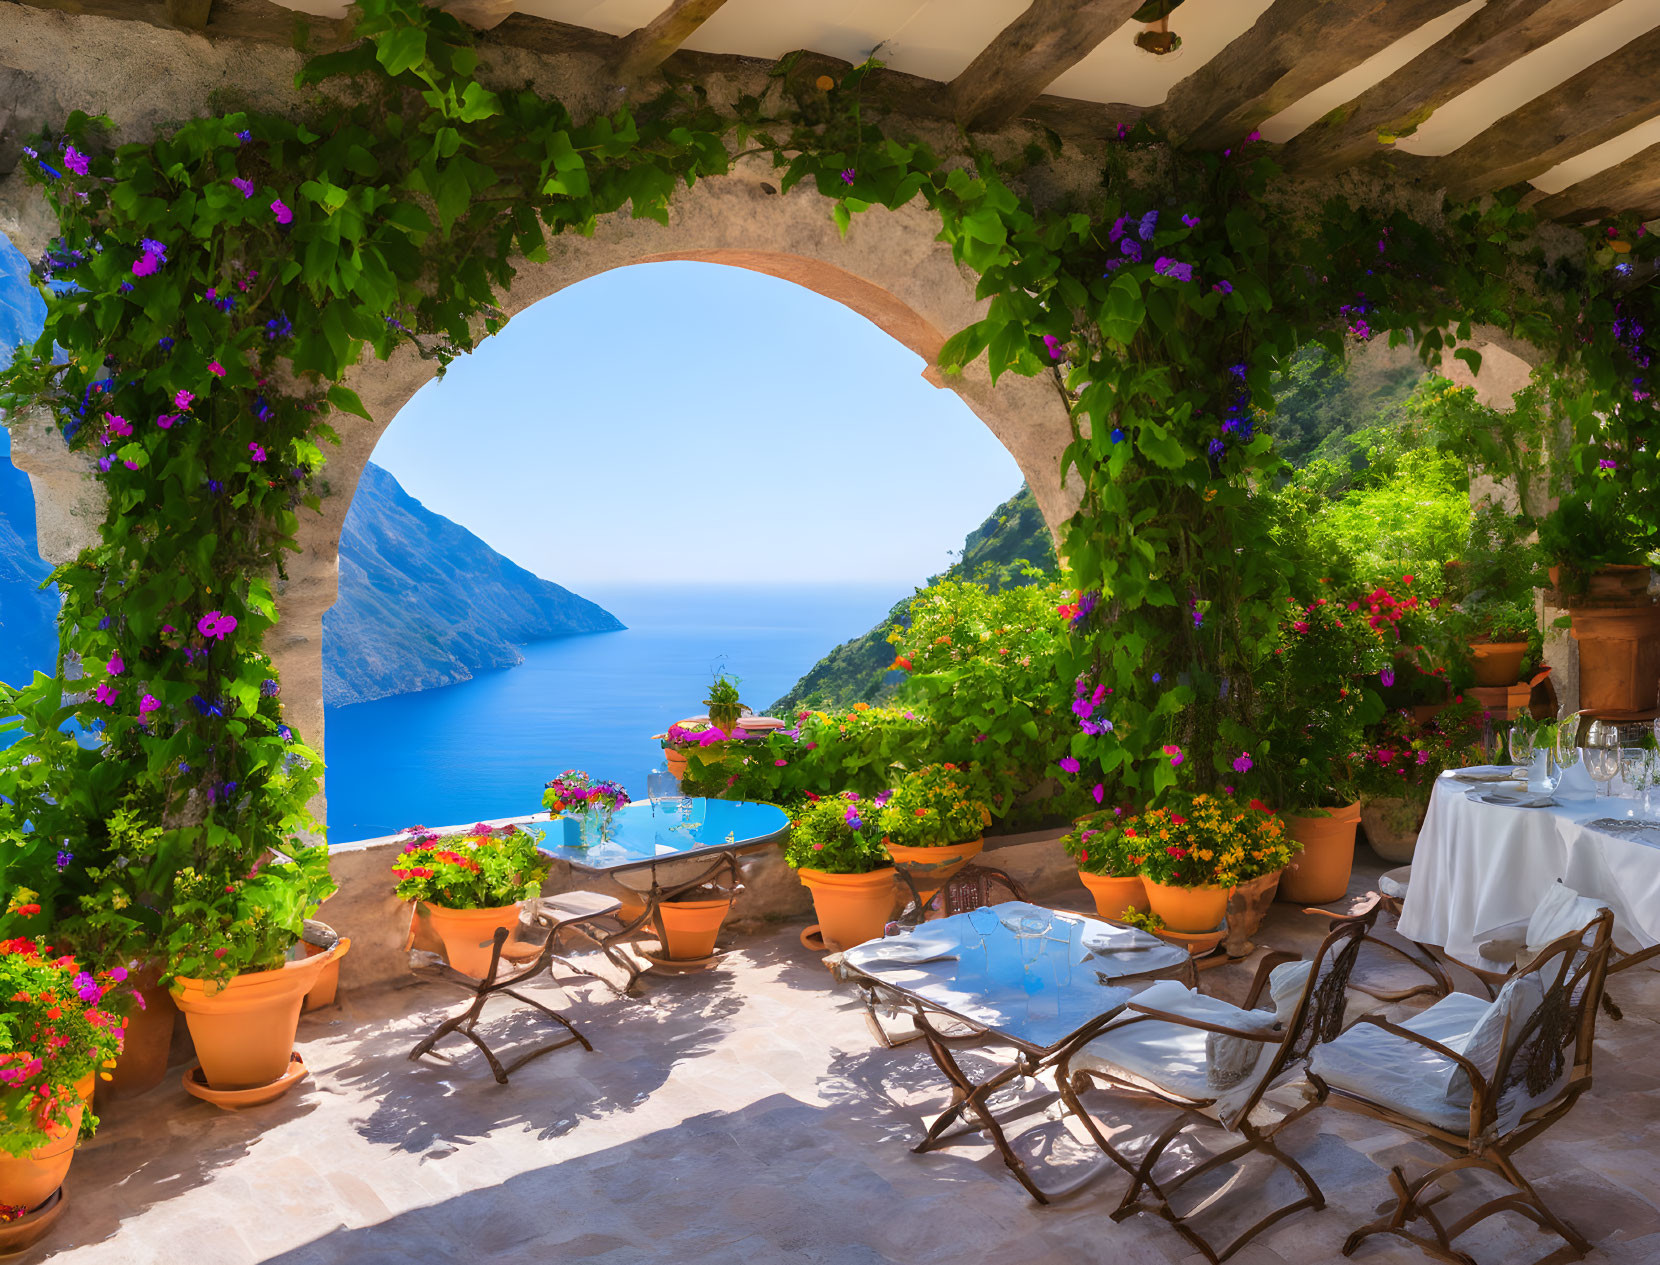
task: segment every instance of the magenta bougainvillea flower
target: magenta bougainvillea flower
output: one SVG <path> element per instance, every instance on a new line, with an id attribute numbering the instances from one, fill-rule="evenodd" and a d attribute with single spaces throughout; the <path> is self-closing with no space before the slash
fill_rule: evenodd
<path id="1" fill-rule="evenodd" d="M 89 157 L 79 152 L 72 144 L 66 146 L 64 152 L 64 164 L 71 171 L 80 175 L 87 175 L 89 171 Z"/>
<path id="2" fill-rule="evenodd" d="M 1059 767 L 1068 773 L 1075 774 L 1080 771 L 1080 763 L 1076 758 L 1069 755 L 1061 758 L 1059 761 Z"/>
<path id="3" fill-rule="evenodd" d="M 257 463 L 261 463 L 266 460 L 267 454 L 264 448 L 256 442 L 250 442 L 248 447 L 253 459 Z"/>
<path id="4" fill-rule="evenodd" d="M 1243 773 L 1250 771 L 1254 764 L 1249 752 L 1242 751 L 1232 762 L 1232 766 L 1236 772 Z"/>
<path id="5" fill-rule="evenodd" d="M 197 626 L 199 633 L 205 637 L 221 641 L 237 627 L 237 619 L 214 609 L 200 619 Z"/>
<path id="6" fill-rule="evenodd" d="M 233 177 L 231 183 L 242 195 L 246 199 L 251 198 L 256 190 L 252 180 L 240 177 Z"/>
<path id="7" fill-rule="evenodd" d="M 173 402 L 175 408 L 182 411 L 190 408 L 195 398 L 195 393 L 182 389 L 175 393 Z"/>
<path id="8" fill-rule="evenodd" d="M 1104 785 L 1098 782 L 1092 789 L 1091 794 L 1095 801 L 1098 805 L 1102 803 L 1104 799 Z"/>
<path id="9" fill-rule="evenodd" d="M 208 371 L 215 376 L 220 377 L 225 376 L 226 370 L 217 360 L 209 362 Z"/>
<path id="10" fill-rule="evenodd" d="M 160 708 L 159 700 L 147 693 L 142 696 L 139 706 L 139 712 L 141 716 L 146 715 Z"/>
<path id="11" fill-rule="evenodd" d="M 181 419 L 181 415 L 177 414 L 162 414 L 157 417 L 156 422 L 158 427 L 165 430 L 169 429 Z"/>
<path id="12" fill-rule="evenodd" d="M 279 225 L 287 225 L 292 222 L 293 216 L 291 209 L 279 199 L 271 201 L 270 207 Z"/>
<path id="13" fill-rule="evenodd" d="M 98 686 L 95 692 L 96 700 L 105 705 L 113 705 L 119 696 L 120 691 L 105 683 Z"/>
<path id="14" fill-rule="evenodd" d="M 1053 335 L 1045 334 L 1042 340 L 1052 360 L 1060 361 L 1065 359 L 1066 353 L 1064 345 L 1060 339 Z"/>
<path id="15" fill-rule="evenodd" d="M 105 413 L 106 429 L 102 442 L 107 445 L 117 438 L 129 437 L 133 432 L 131 424 L 118 414 Z"/>
<path id="16" fill-rule="evenodd" d="M 112 676 L 116 676 L 121 675 L 124 670 L 125 666 L 124 662 L 119 654 L 110 657 L 106 665 L 106 670 Z"/>
<path id="17" fill-rule="evenodd" d="M 1176 745 L 1165 745 L 1162 749 L 1165 755 L 1169 757 L 1171 762 L 1172 766 L 1179 766 L 1182 762 L 1184 757 L 1181 748 Z"/>

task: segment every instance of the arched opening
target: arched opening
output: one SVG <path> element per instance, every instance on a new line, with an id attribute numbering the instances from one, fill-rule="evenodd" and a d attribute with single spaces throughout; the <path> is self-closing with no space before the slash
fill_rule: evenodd
<path id="1" fill-rule="evenodd" d="M 647 261 L 590 277 L 518 313 L 503 331 L 418 390 L 382 433 L 345 525 L 340 604 L 322 621 L 331 839 L 341 843 L 392 832 L 411 822 L 469 821 L 534 810 L 542 781 L 573 764 L 625 782 L 636 795 L 661 754 L 648 736 L 697 707 L 716 664 L 742 678 L 745 702 L 763 710 L 834 646 L 867 632 L 933 573 L 1022 481 L 1016 462 L 955 393 L 941 390 L 911 343 L 932 337 L 921 318 L 872 287 L 808 260 L 765 269 L 727 258 Z M 602 633 L 571 611 L 571 635 L 548 634 L 524 647 L 518 667 L 487 661 L 466 682 L 447 687 L 422 657 L 428 636 L 426 594 L 366 575 L 362 563 L 393 561 L 416 584 L 442 590 L 458 578 L 401 505 L 387 505 L 391 478 L 426 509 L 459 523 L 505 556 L 617 616 L 628 630 Z M 409 616 L 394 645 L 366 642 L 362 615 L 399 600 Z M 473 610 L 487 622 L 525 589 L 481 574 Z M 381 521 L 395 514 L 416 539 L 406 543 Z M 468 651 L 491 629 L 467 628 Z"/>

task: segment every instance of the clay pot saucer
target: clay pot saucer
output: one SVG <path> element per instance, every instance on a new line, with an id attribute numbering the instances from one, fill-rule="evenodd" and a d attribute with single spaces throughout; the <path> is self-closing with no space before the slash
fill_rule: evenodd
<path id="1" fill-rule="evenodd" d="M 307 1076 L 308 1071 L 298 1051 L 292 1053 L 288 1070 L 276 1080 L 264 1085 L 234 1090 L 215 1090 L 206 1083 L 200 1065 L 194 1065 L 185 1071 L 182 1078 L 183 1086 L 188 1093 L 225 1110 L 237 1110 L 266 1104 L 282 1096 Z"/>
<path id="2" fill-rule="evenodd" d="M 712 967 L 728 955 L 729 950 L 718 950 L 709 956 L 691 959 L 679 959 L 670 957 L 663 953 L 660 946 L 654 940 L 648 942 L 659 952 L 649 952 L 637 942 L 631 946 L 632 950 L 649 963 L 654 970 L 669 973 L 691 973 Z"/>
<path id="3" fill-rule="evenodd" d="M 1213 952 L 1226 936 L 1227 930 L 1225 923 L 1209 931 L 1203 932 L 1182 932 L 1165 929 L 1158 929 L 1152 933 L 1170 943 L 1186 948 L 1193 958 L 1202 958 Z"/>
<path id="4" fill-rule="evenodd" d="M 7 1257 L 25 1251 L 46 1235 L 62 1213 L 67 1202 L 63 1187 L 59 1186 L 44 1202 L 21 1218 L 0 1224 L 0 1257 Z"/>
<path id="5" fill-rule="evenodd" d="M 817 922 L 804 928 L 799 935 L 799 940 L 803 947 L 815 954 L 827 954 L 834 952 L 824 942 L 820 926 Z"/>

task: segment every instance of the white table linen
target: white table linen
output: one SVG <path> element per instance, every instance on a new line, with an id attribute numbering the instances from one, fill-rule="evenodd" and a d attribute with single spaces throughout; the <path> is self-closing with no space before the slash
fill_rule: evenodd
<path id="1" fill-rule="evenodd" d="M 1559 879 L 1578 892 L 1598 899 L 1615 913 L 1615 943 L 1628 950 L 1660 942 L 1660 831 L 1616 835 L 1586 824 L 1601 818 L 1643 817 L 1640 804 L 1627 798 L 1566 795 L 1554 807 L 1526 808 L 1482 803 L 1478 797 L 1487 788 L 1460 783 L 1450 772 L 1437 780 L 1413 856 L 1411 881 L 1398 928 L 1410 940 L 1442 947 L 1452 956 L 1476 965 L 1499 966 L 1482 960 L 1477 947 L 1490 931 L 1514 923 L 1526 923 L 1551 885 Z"/>

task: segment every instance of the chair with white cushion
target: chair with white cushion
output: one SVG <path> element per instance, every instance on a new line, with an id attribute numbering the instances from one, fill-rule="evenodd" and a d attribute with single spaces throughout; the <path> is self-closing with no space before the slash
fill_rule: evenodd
<path id="1" fill-rule="evenodd" d="M 1390 1180 L 1398 1199 L 1388 1214 L 1350 1234 L 1343 1251 L 1348 1255 L 1370 1234 L 1388 1233 L 1413 1242 L 1440 1260 L 1468 1264 L 1471 1258 L 1453 1248 L 1454 1239 L 1501 1210 L 1517 1212 L 1562 1236 L 1579 1256 L 1590 1249 L 1586 1240 L 1550 1210 L 1513 1164 L 1513 1153 L 1561 1119 L 1590 1084 L 1595 1020 L 1607 965 L 1613 916 L 1601 909 L 1588 924 L 1553 941 L 1503 984 L 1493 1001 L 1455 992 L 1398 1025 L 1375 1015 L 1366 1015 L 1335 1039 L 1317 1046 L 1308 1064 L 1308 1078 L 1320 1101 L 1379 1119 L 1436 1147 L 1450 1158 L 1409 1183 L 1401 1166 L 1392 1169 Z M 1442 1197 L 1430 1188 L 1453 1173 L 1467 1167 L 1488 1170 L 1512 1187 L 1509 1192 L 1484 1202 L 1450 1224 L 1444 1224 L 1432 1206 Z M 1421 1219 L 1429 1234 L 1413 1228 Z"/>
<path id="2" fill-rule="evenodd" d="M 1271 953 L 1261 961 L 1244 1008 L 1191 991 L 1174 981 L 1163 981 L 1139 993 L 1127 1006 L 1129 1015 L 1060 1060 L 1056 1079 L 1066 1105 L 1107 1155 L 1132 1175 L 1131 1185 L 1112 1214 L 1116 1222 L 1142 1211 L 1161 1215 L 1213 1264 L 1226 1259 L 1257 1234 L 1298 1209 L 1324 1207 L 1324 1196 L 1307 1170 L 1277 1147 L 1275 1134 L 1316 1105 L 1312 1100 L 1266 1103 L 1263 1094 L 1287 1080 L 1318 1041 L 1335 1037 L 1342 1026 L 1349 974 L 1376 913 L 1376 904 L 1337 920 L 1311 961 L 1298 961 L 1288 954 Z M 1222 1165 L 1245 1161 L 1253 1152 L 1265 1155 L 1294 1174 L 1306 1193 L 1267 1215 L 1218 1252 L 1191 1222 L 1191 1213 L 1177 1213 L 1169 1198 L 1187 1182 Z M 1178 1115 L 1148 1143 L 1138 1163 L 1112 1143 L 1081 1102 L 1081 1094 L 1093 1088 L 1108 1090 L 1111 1100 L 1152 1103 L 1178 1108 Z M 1189 1129 L 1221 1129 L 1239 1141 L 1161 1177 L 1154 1171 L 1178 1139 Z M 1273 1010 L 1255 1008 L 1265 989 L 1270 993 Z"/>
<path id="3" fill-rule="evenodd" d="M 1397 1002 L 1419 995 L 1442 997 L 1454 991 L 1454 985 L 1434 947 L 1410 941 L 1413 951 L 1373 934 L 1367 938 L 1369 944 L 1408 963 L 1428 977 L 1428 981 L 1402 989 L 1385 989 L 1368 982 L 1364 973 L 1349 983 L 1352 989 L 1385 1002 Z M 1392 916 L 1398 925 L 1410 885 L 1412 867 L 1408 865 L 1392 869 L 1379 876 L 1376 896 L 1381 912 Z"/>

